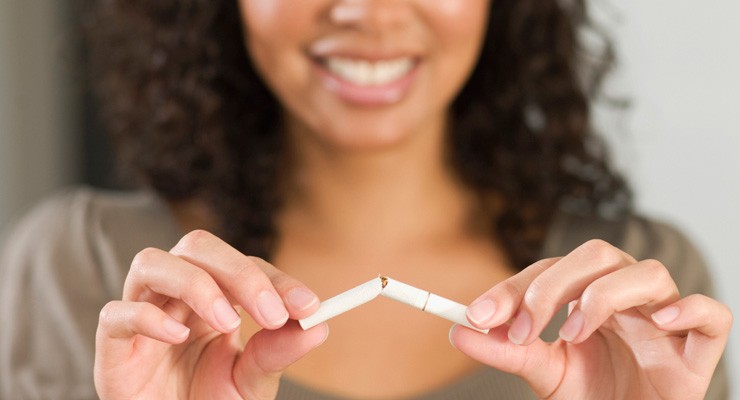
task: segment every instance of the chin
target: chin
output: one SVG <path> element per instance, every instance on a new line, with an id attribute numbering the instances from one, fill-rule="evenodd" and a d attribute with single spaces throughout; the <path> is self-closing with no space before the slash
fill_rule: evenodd
<path id="1" fill-rule="evenodd" d="M 297 137 L 298 143 L 305 141 L 310 142 L 334 151 L 386 151 L 396 149 L 400 150 L 411 144 L 420 144 L 428 139 L 434 140 L 443 130 L 444 113 L 413 99 L 409 99 L 381 107 L 351 107 L 346 104 L 334 104 L 328 99 L 322 99 L 324 107 L 309 109 L 303 109 L 289 116 L 295 129 L 294 134 L 305 135 L 303 138 Z"/>
<path id="2" fill-rule="evenodd" d="M 355 128 L 348 128 L 340 130 L 332 130 L 324 131 L 322 139 L 328 145 L 338 150 L 357 151 L 381 151 L 401 147 L 408 142 L 413 135 L 407 130 L 398 129 L 398 127 L 393 128 L 386 126 L 375 126 L 357 123 Z"/>

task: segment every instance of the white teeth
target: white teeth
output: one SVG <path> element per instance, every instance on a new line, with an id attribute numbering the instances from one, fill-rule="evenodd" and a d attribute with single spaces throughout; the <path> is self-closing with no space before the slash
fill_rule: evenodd
<path id="1" fill-rule="evenodd" d="M 413 67 L 414 63 L 411 58 L 403 58 L 392 60 L 372 62 L 368 61 L 338 57 L 330 57 L 326 59 L 325 65 L 330 71 L 348 82 L 362 86 L 378 86 L 393 82 L 409 72 Z"/>

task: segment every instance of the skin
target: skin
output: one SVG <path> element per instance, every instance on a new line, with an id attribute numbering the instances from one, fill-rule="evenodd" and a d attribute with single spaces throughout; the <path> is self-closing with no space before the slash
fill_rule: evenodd
<path id="1" fill-rule="evenodd" d="M 287 110 L 288 130 L 293 135 L 291 143 L 299 142 L 296 147 L 305 146 L 310 140 L 327 151 L 331 149 L 343 155 L 350 149 L 365 152 L 383 147 L 396 147 L 402 142 L 422 137 L 439 139 L 446 119 L 446 108 L 471 71 L 480 49 L 488 5 L 486 0 L 461 1 L 457 0 L 443 0 L 428 4 L 424 1 L 333 1 L 317 0 L 304 2 L 240 0 L 245 28 L 245 42 L 256 68 Z M 412 56 L 421 59 L 420 72 L 407 96 L 388 106 L 365 107 L 346 102 L 325 88 L 314 72 L 310 56 L 327 54 L 356 58 L 385 59 L 401 56 Z"/>
<path id="2" fill-rule="evenodd" d="M 213 227 L 208 210 L 198 200 L 171 205 L 186 234 L 172 250 L 145 249 L 134 258 L 121 301 L 111 302 L 102 310 L 97 335 L 95 382 L 101 398 L 275 398 L 281 374 L 312 387 L 339 395 L 366 398 L 406 397 L 424 393 L 468 375 L 482 363 L 522 376 L 539 397 L 571 399 L 592 398 L 701 398 L 725 346 L 733 317 L 726 306 L 702 295 L 681 298 L 664 265 L 654 260 L 638 260 L 602 241 L 589 241 L 562 258 L 541 261 L 515 275 L 498 243 L 473 222 L 477 211 L 476 196 L 456 179 L 444 162 L 444 137 L 448 106 L 474 66 L 486 21 L 488 1 L 360 0 L 333 1 L 241 0 L 246 46 L 265 81 L 284 105 L 287 133 L 291 143 L 290 161 L 283 186 L 285 205 L 277 220 L 281 238 L 271 263 L 242 254 L 203 228 Z M 342 52 L 362 49 L 362 56 L 409 52 L 421 59 L 414 82 L 401 98 L 387 104 L 367 106 L 346 101 L 321 84 L 307 55 L 319 42 Z M 319 301 L 362 282 L 380 272 L 459 301 L 472 301 L 468 317 L 475 326 L 493 329 L 487 336 L 462 327 L 450 327 L 444 321 L 380 300 L 332 320 L 332 339 L 325 323 L 302 332 L 295 321 L 316 311 Z M 543 343 L 537 337 L 559 306 L 570 303 L 573 310 L 556 343 Z"/>

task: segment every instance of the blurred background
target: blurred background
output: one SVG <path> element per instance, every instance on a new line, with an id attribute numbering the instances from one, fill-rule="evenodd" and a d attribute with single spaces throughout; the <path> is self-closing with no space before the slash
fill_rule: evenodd
<path id="1" fill-rule="evenodd" d="M 638 210 L 677 225 L 696 242 L 711 265 L 721 298 L 739 315 L 740 307 L 740 245 L 740 143 L 740 0 L 716 0 L 704 3 L 685 0 L 621 1 L 591 0 L 598 17 L 605 22 L 616 41 L 620 63 L 607 85 L 610 93 L 630 100 L 630 107 L 620 112 L 597 106 L 595 120 L 612 146 L 615 161 L 633 184 Z M 45 196 L 64 187 L 81 183 L 105 187 L 116 187 L 110 151 L 96 119 L 96 107 L 89 95 L 83 60 L 85 51 L 76 33 L 80 23 L 74 0 L 0 0 L 0 230 Z M 730 345 L 730 369 L 735 386 L 740 384 L 740 331 L 735 327 Z M 736 386 L 733 399 L 740 399 L 740 390 Z"/>

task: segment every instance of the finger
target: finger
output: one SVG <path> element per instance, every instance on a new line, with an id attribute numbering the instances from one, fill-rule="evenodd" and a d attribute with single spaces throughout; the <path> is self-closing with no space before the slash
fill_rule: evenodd
<path id="1" fill-rule="evenodd" d="M 559 309 L 566 304 L 580 296 L 587 286 L 597 279 L 635 262 L 634 258 L 604 241 L 600 240 L 592 240 L 580 246 L 544 271 L 531 282 L 524 295 L 520 309 L 509 330 L 509 339 L 513 342 L 519 344 L 527 344 L 538 338 L 542 331 Z"/>
<path id="2" fill-rule="evenodd" d="M 727 306 L 706 296 L 697 294 L 688 296 L 658 311 L 651 316 L 658 328 L 669 331 L 689 331 L 684 348 L 684 354 L 688 365 L 693 367 L 697 372 L 701 371 L 711 373 L 717 365 L 726 345 L 733 320 L 733 314 Z"/>
<path id="3" fill-rule="evenodd" d="M 318 308 L 320 303 L 318 296 L 301 282 L 276 268 L 271 264 L 260 258 L 254 257 L 249 257 L 254 263 L 258 265 L 270 280 L 273 286 L 283 301 L 289 313 L 291 319 L 298 320 L 306 317 L 314 313 Z"/>
<path id="4" fill-rule="evenodd" d="M 107 367 L 111 368 L 121 364 L 130 357 L 135 337 L 140 335 L 170 344 L 179 344 L 186 340 L 190 332 L 189 328 L 174 319 L 162 310 L 152 304 L 143 302 L 134 302 L 112 301 L 105 305 L 101 311 L 96 336 L 96 359 L 102 363 L 101 367 Z"/>
<path id="5" fill-rule="evenodd" d="M 539 339 L 526 346 L 517 345 L 510 342 L 507 335 L 508 325 L 503 325 L 492 329 L 487 336 L 455 324 L 450 332 L 450 340 L 453 346 L 472 358 L 501 371 L 517 375 L 526 381 L 539 398 L 546 398 L 555 391 L 565 373 L 564 368 L 565 362 L 563 348 L 551 346 Z"/>
<path id="6" fill-rule="evenodd" d="M 290 304 L 294 304 L 291 310 L 293 316 L 300 318 L 310 315 L 318 305 L 318 297 L 299 282 L 288 278 L 285 274 L 277 272 L 274 267 L 266 271 L 263 267 L 269 264 L 257 258 L 246 256 L 216 236 L 204 231 L 193 231 L 183 237 L 170 252 L 205 270 L 229 293 L 261 327 L 273 330 L 282 326 L 291 314 L 288 310 Z M 276 279 L 287 300 L 288 292 L 294 295 L 285 302 L 267 273 Z"/>
<path id="7" fill-rule="evenodd" d="M 303 331 L 296 321 L 291 321 L 279 330 L 263 330 L 254 335 L 248 342 L 242 354 L 237 361 L 234 371 L 234 379 L 241 394 L 244 398 L 255 399 L 274 399 L 278 390 L 280 376 L 285 369 L 325 341 L 329 333 L 328 326 L 324 323 Z"/>
<path id="8" fill-rule="evenodd" d="M 576 307 L 571 312 L 560 330 L 560 336 L 563 340 L 575 343 L 581 343 L 590 337 L 593 332 L 605 323 L 613 314 L 633 308 L 637 308 L 647 319 L 655 311 L 679 298 L 679 292 L 670 274 L 663 264 L 654 260 L 644 260 L 604 276 L 591 283 L 583 292 Z"/>
<path id="9" fill-rule="evenodd" d="M 239 326 L 241 319 L 215 281 L 207 272 L 170 253 L 156 249 L 146 249 L 136 254 L 124 286 L 124 300 L 138 300 L 143 295 L 151 292 L 163 295 L 169 298 L 182 300 L 201 318 L 205 321 L 214 329 L 224 333 L 233 332 Z"/>
<path id="10" fill-rule="evenodd" d="M 489 329 L 500 325 L 511 319 L 520 305 L 525 292 L 533 280 L 543 272 L 557 262 L 561 258 L 552 258 L 539 261 L 526 268 L 514 276 L 499 283 L 472 302 L 466 312 L 468 320 L 476 327 L 482 329 Z"/>

